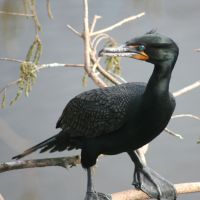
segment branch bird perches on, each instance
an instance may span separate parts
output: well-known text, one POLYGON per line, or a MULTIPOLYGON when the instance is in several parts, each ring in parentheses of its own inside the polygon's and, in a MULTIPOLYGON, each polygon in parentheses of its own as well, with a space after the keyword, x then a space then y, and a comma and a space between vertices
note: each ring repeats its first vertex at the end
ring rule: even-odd
MULTIPOLYGON (((65 168, 70 168, 79 164, 80 164, 80 155, 75 155, 77 156, 67 157, 52 158, 44 159, 26 160, 20 161, 16 161, 4 163, 0 164, 0 173, 6 172, 12 170, 24 169, 29 168, 42 167, 57 166, 65 168)), ((149 199, 149 197, 143 192, 139 190, 133 189, 125 191, 114 193, 112 195, 112 200, 142 200, 149 199)), ((193 183, 186 183, 176 184, 174 185, 176 189, 178 195, 191 193, 200 192, 200 182, 195 182, 193 183)))

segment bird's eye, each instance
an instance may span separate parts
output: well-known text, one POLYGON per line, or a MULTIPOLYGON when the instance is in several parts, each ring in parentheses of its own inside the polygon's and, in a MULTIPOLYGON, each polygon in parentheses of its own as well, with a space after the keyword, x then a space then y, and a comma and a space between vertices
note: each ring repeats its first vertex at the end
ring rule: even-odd
POLYGON ((145 50, 145 46, 143 45, 139 45, 138 48, 139 51, 144 51, 145 50))

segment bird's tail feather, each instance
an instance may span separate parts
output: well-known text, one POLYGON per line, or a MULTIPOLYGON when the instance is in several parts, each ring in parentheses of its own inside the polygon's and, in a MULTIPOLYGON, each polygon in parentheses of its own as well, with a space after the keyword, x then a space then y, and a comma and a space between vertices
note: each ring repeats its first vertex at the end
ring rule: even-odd
POLYGON ((33 152, 34 152, 39 149, 41 149, 40 153, 41 152, 43 152, 48 150, 52 148, 54 145, 56 141, 56 139, 58 135, 58 134, 54 136, 49 138, 46 140, 26 150, 21 154, 15 156, 11 159, 15 159, 17 160, 30 154, 33 152))

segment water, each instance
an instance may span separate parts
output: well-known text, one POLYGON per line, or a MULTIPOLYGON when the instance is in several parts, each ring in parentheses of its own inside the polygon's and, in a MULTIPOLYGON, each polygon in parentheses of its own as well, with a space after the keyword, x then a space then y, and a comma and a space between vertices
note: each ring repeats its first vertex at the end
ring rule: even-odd
MULTIPOLYGON (((200 31, 199 21, 200 15, 200 2, 195 0, 187 1, 176 0, 170 1, 154 0, 150 1, 142 0, 133 0, 97 1, 89 1, 90 7, 90 19, 95 13, 104 17, 98 21, 97 28, 106 27, 127 17, 145 11, 147 16, 112 31, 110 35, 121 43, 135 36, 141 35, 153 28, 157 28, 158 32, 168 35, 175 40, 180 48, 180 55, 172 76, 170 90, 175 91, 200 79, 199 77, 200 71, 199 65, 200 61, 200 54, 193 50, 200 47, 199 35, 200 31)), ((38 79, 29 98, 22 97, 15 106, 0 110, 0 162, 9 161, 11 157, 28 147, 41 141, 51 136, 57 132, 54 127, 57 120, 67 102, 75 95, 85 90, 95 87, 90 81, 88 87, 84 88, 81 83, 84 70, 75 68, 54 68, 44 70, 39 73, 38 79)), ((83 199, 86 187, 86 173, 80 166, 67 170, 55 167, 21 170, 1 174, 0 185, 0 191, 6 200, 11 199, 17 200, 52 199, 83 199)), ((199 171, 200 161, 199 155, 200 146, 195 143, 199 137, 200 122, 194 120, 182 118, 170 121, 169 128, 182 134, 185 139, 181 141, 164 133, 153 141, 147 155, 148 165, 174 183, 200 181, 199 171)), ((44 46, 41 63, 59 62, 64 63, 83 63, 83 48, 82 41, 65 27, 69 24, 81 31, 82 27, 82 1, 69 1, 52 1, 52 6, 54 17, 54 21, 48 20, 45 1, 38 1, 37 6, 42 28, 41 38, 44 46)), ((21 17, 6 17, 0 14, 0 57, 11 57, 23 59, 34 37, 34 30, 31 22, 21 17)), ((133 165, 126 154, 122 154, 115 156, 107 156, 99 159, 95 177, 96 190, 109 193, 126 190, 131 188, 133 165)), ((129 59, 122 59, 123 77, 129 81, 147 81, 152 71, 152 66, 147 63, 129 59)), ((200 97, 200 88, 177 98, 177 106, 174 114, 187 113, 200 115, 199 101, 200 97)), ((7 62, 0 62, 0 87, 16 79, 19 73, 18 64, 7 62)), ((16 6, 12 10, 19 11, 23 9, 19 6, 22 1, 0 0, 1 11, 6 6, 11 7, 16 6)), ((36 153, 28 158, 42 158, 54 156, 63 156, 74 155, 80 152, 71 151, 51 155, 47 153, 40 155, 36 153)), ((198 199, 200 194, 193 194, 189 196, 180 196, 180 200, 189 199, 198 199)), ((13 97, 17 88, 8 90, 8 97, 13 97)))

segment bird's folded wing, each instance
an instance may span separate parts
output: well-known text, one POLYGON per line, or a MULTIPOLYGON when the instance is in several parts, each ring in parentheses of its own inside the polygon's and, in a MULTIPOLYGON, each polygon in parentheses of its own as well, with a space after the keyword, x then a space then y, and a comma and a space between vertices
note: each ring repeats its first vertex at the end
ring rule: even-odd
POLYGON ((116 87, 109 87, 102 89, 96 89, 84 92, 74 98, 68 103, 63 112, 57 123, 56 128, 61 128, 67 134, 72 137, 82 136, 89 137, 94 137, 110 133, 120 128, 126 121, 126 117, 128 113, 129 106, 136 96, 141 95, 144 91, 146 85, 139 83, 126 83, 128 84, 123 84, 116 87))

